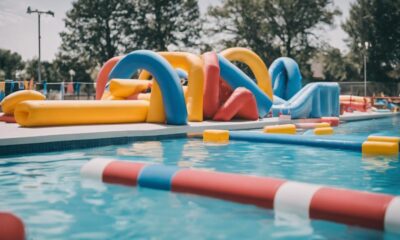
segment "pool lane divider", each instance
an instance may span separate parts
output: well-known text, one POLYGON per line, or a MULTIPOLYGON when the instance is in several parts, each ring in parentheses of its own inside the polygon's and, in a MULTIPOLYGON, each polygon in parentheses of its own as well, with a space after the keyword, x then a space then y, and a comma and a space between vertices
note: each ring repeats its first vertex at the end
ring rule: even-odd
POLYGON ((306 218, 330 221, 392 232, 400 232, 400 196, 396 196, 335 188, 319 185, 303 183, 268 177, 260 177, 201 170, 180 168, 158 164, 150 164, 97 158, 90 161, 81 168, 81 177, 90 178, 106 183, 130 186, 136 186, 211 197, 246 204, 250 204, 269 209, 274 209, 276 213, 284 213, 295 214, 306 218))
MULTIPOLYGON (((208 142, 221 142, 221 139, 226 142, 232 140, 267 143, 285 144, 298 145, 327 148, 348 150, 361 152, 367 155, 398 155, 399 149, 400 138, 396 137, 376 136, 370 136, 366 139, 344 139, 330 138, 318 136, 304 135, 279 134, 248 131, 209 130, 203 130, 203 141, 208 142)), ((331 131, 331 129, 320 128, 324 131, 331 131)), ((324 134, 329 134, 325 132, 324 134)))

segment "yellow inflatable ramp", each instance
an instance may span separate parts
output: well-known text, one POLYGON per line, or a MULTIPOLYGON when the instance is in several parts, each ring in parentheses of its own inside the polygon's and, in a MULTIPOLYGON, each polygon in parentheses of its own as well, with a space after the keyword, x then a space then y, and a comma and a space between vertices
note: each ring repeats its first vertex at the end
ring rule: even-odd
POLYGON ((149 102, 144 100, 126 101, 128 100, 116 100, 114 101, 25 101, 17 105, 14 113, 17 123, 23 126, 29 127, 40 126, 75 125, 86 124, 100 124, 123 123, 130 123, 145 122, 149 106, 149 102))

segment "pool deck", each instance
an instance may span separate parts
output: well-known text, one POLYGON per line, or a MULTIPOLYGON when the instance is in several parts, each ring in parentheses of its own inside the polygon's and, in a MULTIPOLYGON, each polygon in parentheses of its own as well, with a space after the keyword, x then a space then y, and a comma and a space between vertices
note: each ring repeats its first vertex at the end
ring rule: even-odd
MULTIPOLYGON (((29 145, 60 142, 89 141, 101 139, 112 139, 148 137, 152 137, 184 134, 195 132, 201 132, 206 129, 217 129, 238 130, 262 128, 267 125, 298 122, 298 120, 290 121, 277 118, 266 118, 258 121, 244 121, 222 122, 205 121, 201 122, 191 122, 187 125, 181 126, 175 126, 160 124, 141 123, 131 124, 86 125, 74 126, 47 127, 25 128, 21 127, 17 124, 0 122, 0 155, 7 154, 15 154, 19 152, 15 147, 19 146, 21 147, 29 145), (16 151, 3 151, 8 147, 13 147, 16 151)), ((341 121, 354 121, 395 116, 400 113, 383 113, 377 112, 361 113, 357 113, 347 114, 340 116, 341 121)))

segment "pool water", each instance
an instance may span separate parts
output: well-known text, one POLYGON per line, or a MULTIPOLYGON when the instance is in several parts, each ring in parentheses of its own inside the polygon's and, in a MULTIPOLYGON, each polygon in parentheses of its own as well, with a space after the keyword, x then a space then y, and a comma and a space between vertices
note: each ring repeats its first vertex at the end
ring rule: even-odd
MULTIPOLYGON (((0 158, 0 210, 9 210, 22 217, 26 224, 29 239, 268 239, 272 238, 277 239, 400 239, 399 235, 370 230, 322 221, 311 221, 290 216, 283 219, 276 219, 272 210, 261 209, 254 206, 238 204, 210 198, 155 190, 102 184, 87 184, 81 181, 79 170, 83 164, 94 157, 107 157, 129 161, 140 161, 160 163, 167 165, 211 169, 218 171, 276 177, 304 182, 321 184, 396 195, 400 195, 400 163, 397 157, 362 158, 361 153, 299 146, 232 141, 227 145, 213 145, 205 144, 199 139, 179 138, 159 141, 142 141, 121 145, 79 150, 0 158)), ((366 136, 373 134, 400 136, 400 117, 342 124, 335 132, 344 135, 366 136)))

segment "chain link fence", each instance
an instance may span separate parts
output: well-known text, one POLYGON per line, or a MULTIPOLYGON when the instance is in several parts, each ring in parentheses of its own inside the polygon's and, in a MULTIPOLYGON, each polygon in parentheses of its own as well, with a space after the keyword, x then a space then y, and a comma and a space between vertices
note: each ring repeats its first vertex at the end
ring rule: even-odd
MULTIPOLYGON (((399 96, 400 92, 400 83, 393 83, 371 82, 367 82, 367 96, 381 96, 382 94, 386 96, 399 96)), ((339 82, 339 83, 341 90, 341 94, 343 95, 347 95, 364 96, 364 82, 339 82)))
POLYGON ((0 100, 11 93, 21 90, 28 89, 35 90, 40 92, 45 95, 47 99, 52 100, 91 100, 95 99, 95 83, 91 82, 68 82, 46 83, 33 83, 26 81, 6 81, 4 82, 0 82, 0 100))

